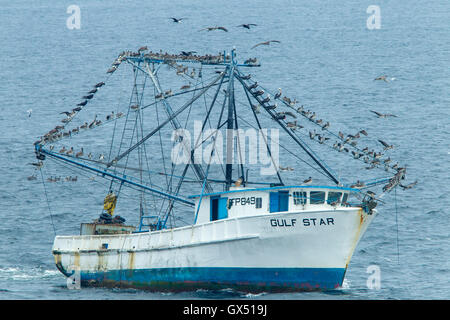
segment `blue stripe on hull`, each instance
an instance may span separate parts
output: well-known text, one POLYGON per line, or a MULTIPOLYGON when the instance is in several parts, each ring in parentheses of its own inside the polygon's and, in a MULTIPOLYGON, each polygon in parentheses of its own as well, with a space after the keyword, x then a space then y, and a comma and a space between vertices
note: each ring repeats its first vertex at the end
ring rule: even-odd
POLYGON ((81 272, 82 285, 140 288, 154 290, 165 290, 176 291, 203 288, 207 289, 232 288, 254 291, 285 291, 308 290, 319 290, 334 289, 342 285, 346 269, 342 268, 211 268, 204 267, 200 268, 161 268, 130 270, 117 270, 105 272, 81 272))

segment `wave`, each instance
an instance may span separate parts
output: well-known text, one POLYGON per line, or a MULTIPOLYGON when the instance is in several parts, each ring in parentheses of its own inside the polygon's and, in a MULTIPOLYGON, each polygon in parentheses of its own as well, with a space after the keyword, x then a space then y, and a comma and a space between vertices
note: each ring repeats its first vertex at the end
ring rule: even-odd
POLYGON ((59 271, 55 269, 56 270, 46 270, 39 267, 29 267, 31 268, 23 267, 7 267, 5 268, 0 268, 0 280, 17 280, 15 281, 38 279, 45 279, 54 277, 59 275, 59 271))

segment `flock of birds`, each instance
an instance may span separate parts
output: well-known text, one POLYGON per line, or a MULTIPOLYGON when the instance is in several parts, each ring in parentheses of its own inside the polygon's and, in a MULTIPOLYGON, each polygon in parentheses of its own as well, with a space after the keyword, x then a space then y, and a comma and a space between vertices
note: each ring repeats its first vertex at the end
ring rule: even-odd
MULTIPOLYGON (((219 30, 225 32, 229 32, 228 28, 227 28, 223 26, 211 26, 200 29, 199 31, 207 31, 209 32, 219 30)), ((279 43, 282 41, 276 40, 267 40, 269 41, 265 41, 258 43, 251 47, 251 49, 253 49, 260 46, 268 46, 272 43, 279 43)), ((237 26, 235 27, 239 28, 243 28, 249 30, 252 28, 257 26, 257 24, 251 23, 245 23, 237 26)), ((187 18, 181 18, 171 17, 170 19, 175 23, 180 23, 187 18)))
MULTIPOLYGON (((258 97, 265 95, 265 91, 259 88, 258 82, 254 82, 246 88, 261 103, 252 106, 253 111, 257 114, 262 106, 266 109, 271 111, 274 119, 281 121, 289 128, 294 131, 304 128, 297 120, 297 113, 321 127, 321 132, 312 131, 308 132, 310 139, 316 141, 320 144, 324 144, 332 138, 325 135, 326 132, 331 133, 328 129, 331 122, 318 119, 316 113, 310 110, 305 110, 304 106, 296 107, 297 101, 286 96, 282 97, 281 87, 272 99, 269 93, 264 99, 258 97), (291 108, 295 112, 287 111, 276 111, 278 106, 277 100, 291 108)), ((339 131, 338 135, 333 134, 338 140, 331 146, 334 150, 351 154, 354 159, 361 159, 370 166, 365 169, 372 169, 383 164, 385 170, 393 169, 397 172, 384 189, 388 190, 398 184, 405 189, 412 188, 417 182, 405 186, 400 184, 400 180, 404 179, 406 168, 399 167, 398 163, 392 165, 390 157, 383 159, 384 152, 394 148, 394 146, 382 140, 377 140, 383 146, 383 151, 377 152, 367 147, 359 149, 357 144, 361 135, 368 136, 367 130, 361 129, 355 134, 345 134, 339 131)), ((139 48, 137 52, 129 51, 123 51, 108 69, 107 74, 113 74, 122 62, 131 57, 143 56, 152 59, 159 59, 170 65, 176 69, 177 75, 186 74, 192 78, 197 74, 194 68, 189 75, 187 67, 177 64, 176 60, 187 60, 213 64, 226 61, 231 58, 221 53, 217 55, 196 55, 196 51, 183 51, 179 54, 173 54, 148 51, 147 45, 139 48)), ((73 118, 81 110, 93 99, 95 94, 106 83, 98 82, 87 94, 82 97, 82 101, 72 110, 60 112, 67 117, 61 120, 64 125, 58 125, 47 133, 39 140, 35 142, 41 144, 56 141, 64 137, 69 137, 73 134, 101 125, 102 121, 98 119, 96 114, 94 119, 68 131, 64 131, 65 127, 73 118)), ((58 153, 79 158, 85 157, 83 148, 77 152, 72 147, 67 150, 64 146, 58 153)), ((105 122, 121 118, 125 114, 113 112, 107 116, 105 122)), ((397 117, 392 114, 369 110, 379 118, 397 117)), ((162 99, 173 95, 172 89, 156 95, 154 99, 162 99)), ((221 30, 228 33, 228 28, 218 26, 204 28, 199 31, 208 31, 221 30)), ((381 75, 373 80, 389 82, 396 79, 381 75)), ((270 40, 256 44, 252 48, 273 43, 281 43, 277 40, 270 40)), ((245 61, 246 64, 258 64, 257 58, 252 58, 245 61)), ((235 27, 240 27, 249 29, 257 24, 243 24, 235 27)), ((279 171, 294 171, 293 167, 280 167, 279 171)), ((351 187, 361 188, 365 185, 359 181, 351 187)), ((171 18, 174 23, 179 23, 185 18, 171 18)), ((186 90, 190 88, 190 83, 182 86, 179 90, 186 90)), ((96 158, 91 152, 85 156, 90 160, 96 158)), ((312 182, 312 178, 310 177, 302 182, 307 185, 312 182)), ((131 105, 130 109, 135 110, 139 109, 139 105, 131 105)), ((249 80, 251 76, 241 76, 242 80, 249 80)), ((100 154, 97 161, 103 161, 104 155, 100 154)), ((52 145, 49 150, 54 150, 52 145)), ((202 77, 200 71, 198 76, 202 77)))
MULTIPOLYGON (((324 144, 332 138, 325 135, 328 133, 338 140, 331 146, 336 151, 351 154, 354 159, 360 159, 367 165, 365 169, 372 169, 383 165, 385 171, 394 170, 395 174, 384 187, 382 191, 389 191, 398 184, 405 190, 413 187, 418 182, 416 181, 408 185, 402 185, 401 182, 405 177, 406 167, 402 167, 397 163, 393 164, 390 157, 384 157, 387 150, 394 149, 394 145, 380 139, 376 139, 383 149, 382 151, 377 151, 370 147, 359 148, 358 144, 360 137, 369 135, 366 130, 361 129, 355 134, 345 134, 340 131, 337 135, 328 130, 331 122, 318 119, 316 113, 310 110, 305 110, 304 106, 296 107, 297 101, 286 96, 282 97, 282 91, 280 87, 272 99, 270 93, 263 98, 265 91, 259 87, 257 81, 251 84, 247 84, 247 88, 259 103, 251 106, 255 114, 260 113, 261 107, 269 111, 273 119, 280 121, 293 131, 304 128, 297 120, 298 113, 322 129, 317 133, 315 129, 307 133, 310 139, 316 141, 320 144, 324 144), (277 112, 278 105, 276 100, 291 108, 295 112, 287 111, 283 111, 277 112)), ((379 118, 397 117, 392 114, 384 114, 373 110, 369 110, 379 118)), ((351 186, 353 188, 363 188, 367 186, 362 182, 359 181, 351 186)), ((293 168, 280 166, 279 171, 293 171, 293 168)), ((387 77, 384 75, 374 79, 386 81, 387 77)), ((312 181, 311 176, 302 183, 307 184, 312 181)), ((240 77, 244 80, 249 80, 251 75, 240 77)))

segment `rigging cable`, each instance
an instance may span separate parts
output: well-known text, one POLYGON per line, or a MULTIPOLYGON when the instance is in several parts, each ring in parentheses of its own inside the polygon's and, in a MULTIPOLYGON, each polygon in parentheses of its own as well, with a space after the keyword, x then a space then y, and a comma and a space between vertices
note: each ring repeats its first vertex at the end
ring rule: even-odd
POLYGON ((398 220, 398 216, 397 199, 397 191, 396 193, 397 188, 394 188, 394 200, 395 204, 396 220, 396 234, 397 240, 396 238, 397 248, 397 257, 398 265, 400 262, 399 245, 399 237, 398 220))
POLYGON ((51 223, 53 227, 54 234, 56 237, 56 231, 53 219, 53 215, 51 210, 49 201, 48 196, 46 189, 43 175, 41 167, 39 170, 40 172, 45 195, 48 208, 50 214, 51 222, 51 223))

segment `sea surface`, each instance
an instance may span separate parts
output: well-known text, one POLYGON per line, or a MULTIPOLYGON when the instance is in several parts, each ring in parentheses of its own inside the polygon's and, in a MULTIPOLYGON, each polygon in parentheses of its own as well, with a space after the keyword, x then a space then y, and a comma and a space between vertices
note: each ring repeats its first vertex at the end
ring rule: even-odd
MULTIPOLYGON (((286 1, 182 1, 80 0, 4 1, 0 3, 0 141, 2 148, 0 156, 0 299, 336 299, 450 299, 450 50, 450 1, 286 1), (255 73, 262 84, 274 92, 280 87, 310 109, 349 131, 365 128, 373 135, 396 145, 391 156, 407 166, 407 182, 419 181, 413 189, 388 193, 378 207, 378 214, 356 249, 341 289, 324 292, 250 294, 231 290, 160 293, 133 290, 90 288, 69 290, 65 278, 56 269, 51 252, 54 234, 78 234, 80 222, 91 221, 90 208, 101 208, 104 199, 96 195, 97 185, 81 178, 76 182, 44 184, 39 171, 29 164, 36 161, 32 144, 58 122, 59 113, 74 107, 84 92, 105 77, 105 71, 120 52, 127 49, 136 50, 145 44, 154 51, 215 53, 236 48, 239 60, 257 56, 262 65, 255 73), (380 29, 369 29, 367 20, 373 13, 367 10, 372 4, 380 7, 380 29), (69 29, 67 21, 73 13, 68 9, 72 4, 80 8, 80 29, 69 29), (395 114, 395 118, 378 119, 370 110, 395 114), (226 26, 230 31, 200 31, 207 26, 226 26), (255 43, 275 39, 282 42, 250 49, 255 43), (379 272, 379 287, 372 287, 373 269, 379 272), (251 30, 235 27, 243 23, 256 23, 251 30), (389 82, 373 80, 381 74, 388 74, 389 82), (187 18, 178 24, 171 21, 170 17, 187 18), (37 180, 27 180, 36 173, 37 180)), ((333 168, 341 167, 344 172, 352 169, 351 161, 336 158, 333 168)), ((43 167, 44 180, 55 173, 46 171, 43 167)), ((135 217, 124 215, 130 222, 137 222, 135 217)))

